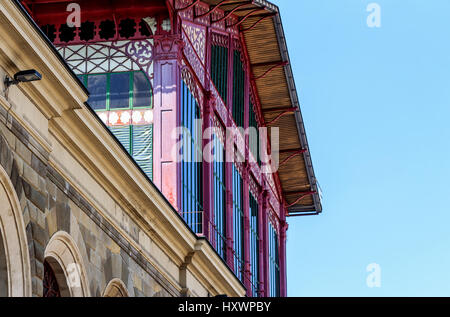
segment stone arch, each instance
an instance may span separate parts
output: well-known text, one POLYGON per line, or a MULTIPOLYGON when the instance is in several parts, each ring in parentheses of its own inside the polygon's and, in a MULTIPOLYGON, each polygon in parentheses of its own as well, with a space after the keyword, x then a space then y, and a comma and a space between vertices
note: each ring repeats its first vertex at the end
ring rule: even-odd
POLYGON ((8 175, 2 166, 0 166, 0 267, 0 277, 3 281, 3 286, 0 280, 0 288, 6 287, 3 296, 20 297, 27 297, 32 295, 31 280, 31 271, 25 227, 18 197, 13 185, 8 175))
POLYGON ((115 278, 115 279, 111 280, 106 287, 103 294, 103 297, 129 297, 128 291, 124 283, 119 279, 115 278))
POLYGON ((62 297, 90 297, 89 285, 84 263, 83 258, 81 257, 79 249, 72 237, 67 232, 59 231, 52 236, 45 250, 45 261, 49 264, 53 271, 57 280, 60 291, 62 297))

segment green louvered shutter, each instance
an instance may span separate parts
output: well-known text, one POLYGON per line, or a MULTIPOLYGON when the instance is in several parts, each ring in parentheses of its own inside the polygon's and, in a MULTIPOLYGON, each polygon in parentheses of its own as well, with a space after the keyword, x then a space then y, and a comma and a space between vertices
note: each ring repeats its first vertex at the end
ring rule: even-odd
POLYGON ((241 53, 237 50, 234 51, 233 68, 234 75, 233 80, 233 109, 232 113, 235 122, 238 127, 244 127, 244 115, 245 85, 245 75, 244 66, 241 57, 241 53))
POLYGON ((131 149, 130 146, 130 126, 117 126, 115 127, 110 127, 111 132, 112 132, 119 141, 125 148, 130 154, 131 149))
POLYGON ((212 80, 224 102, 227 103, 227 97, 228 75, 228 48, 218 45, 212 45, 211 50, 211 74, 212 80))
POLYGON ((143 126, 133 126, 133 151, 132 155, 135 160, 148 177, 152 180, 153 166, 153 125, 145 125, 143 126))

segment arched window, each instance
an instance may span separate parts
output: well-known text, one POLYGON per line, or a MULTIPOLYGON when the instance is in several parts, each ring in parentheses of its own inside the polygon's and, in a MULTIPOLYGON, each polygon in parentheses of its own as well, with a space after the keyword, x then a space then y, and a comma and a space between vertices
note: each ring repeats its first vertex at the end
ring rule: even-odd
POLYGON ((61 293, 59 287, 55 274, 52 268, 49 263, 45 261, 44 266, 44 270, 43 291, 43 297, 61 297, 61 293))
POLYGON ((128 292, 124 283, 119 279, 112 279, 108 284, 105 289, 103 297, 129 297, 128 292))
POLYGON ((90 296, 87 275, 85 270, 84 261, 74 240, 67 232, 59 231, 53 235, 48 244, 45 251, 44 278, 43 284, 44 290, 44 297, 86 297, 90 296))
MULTIPOLYGON (((0 296, 21 297, 31 296, 31 273, 25 227, 22 216, 22 212, 16 192, 6 171, 0 165, 0 296)), ((3 139, 3 145, 8 143, 3 139)))

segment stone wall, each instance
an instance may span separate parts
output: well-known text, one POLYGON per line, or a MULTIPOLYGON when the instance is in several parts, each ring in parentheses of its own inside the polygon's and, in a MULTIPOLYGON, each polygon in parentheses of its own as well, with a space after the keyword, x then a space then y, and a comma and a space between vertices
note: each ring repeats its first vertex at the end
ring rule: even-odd
MULTIPOLYGON (((45 249, 51 237, 57 232, 64 231, 74 239, 82 256, 86 268, 91 296, 102 296, 107 284, 115 278, 123 281, 130 296, 180 296, 179 292, 165 280, 153 266, 145 260, 140 252, 130 245, 116 229, 111 225, 54 169, 48 165, 49 154, 33 140, 26 130, 0 106, 0 163, 9 176, 18 196, 23 213, 28 243, 31 266, 32 288, 33 296, 43 296, 44 260, 45 249)), ((139 231, 137 225, 131 224, 134 235, 138 239, 139 231)))

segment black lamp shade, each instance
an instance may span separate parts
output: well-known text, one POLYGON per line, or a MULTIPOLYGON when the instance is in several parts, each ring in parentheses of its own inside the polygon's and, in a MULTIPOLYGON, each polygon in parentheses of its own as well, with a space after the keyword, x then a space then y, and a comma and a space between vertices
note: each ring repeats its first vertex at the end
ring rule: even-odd
POLYGON ((42 75, 38 72, 35 70, 24 70, 26 71, 21 71, 19 72, 14 75, 14 79, 18 82, 28 82, 40 80, 42 79, 42 75))

